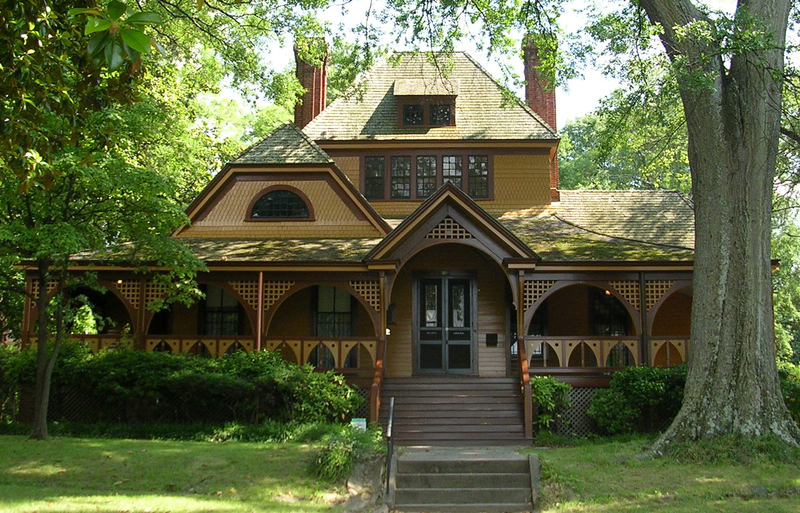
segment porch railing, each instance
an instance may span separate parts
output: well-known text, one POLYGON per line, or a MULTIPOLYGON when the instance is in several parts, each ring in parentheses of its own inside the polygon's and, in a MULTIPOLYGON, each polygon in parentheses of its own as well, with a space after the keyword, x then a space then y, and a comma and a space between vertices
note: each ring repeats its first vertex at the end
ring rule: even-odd
POLYGON ((335 338, 313 337, 298 338, 292 337, 265 337, 262 341, 263 348, 271 351, 280 350, 287 356, 292 356, 297 363, 303 364, 307 363, 324 368, 345 368, 349 366, 348 357, 352 351, 357 351, 359 368, 374 368, 378 360, 378 338, 360 337, 335 338), (311 357, 316 355, 318 359, 316 362, 309 361, 311 357))
POLYGON ((540 368, 607 368, 611 369, 646 364, 652 366, 673 366, 685 361, 688 355, 689 339, 678 337, 650 337, 648 351, 644 353, 640 338, 636 336, 614 337, 597 337, 563 336, 561 337, 524 337, 524 348, 531 371, 540 368))

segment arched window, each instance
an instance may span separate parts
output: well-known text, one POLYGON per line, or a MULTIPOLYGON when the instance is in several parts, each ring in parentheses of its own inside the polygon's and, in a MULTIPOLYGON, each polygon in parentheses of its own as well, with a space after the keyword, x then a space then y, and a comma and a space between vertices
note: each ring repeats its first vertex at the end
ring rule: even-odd
POLYGON ((257 200, 253 205, 250 216, 251 219, 306 219, 310 218, 309 209, 305 201, 298 195, 288 190, 282 189, 277 189, 266 193, 257 200))

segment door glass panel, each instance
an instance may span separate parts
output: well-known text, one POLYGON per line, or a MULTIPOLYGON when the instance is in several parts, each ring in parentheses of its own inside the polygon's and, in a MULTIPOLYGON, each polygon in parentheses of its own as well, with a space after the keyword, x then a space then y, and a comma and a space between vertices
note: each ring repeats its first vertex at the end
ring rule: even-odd
POLYGON ((442 346, 440 342, 439 344, 420 344, 420 369, 425 370, 437 370, 441 371, 443 367, 443 361, 442 346))
POLYGON ((450 344, 448 347, 448 368, 451 369, 467 370, 471 368, 471 344, 450 344))
POLYGON ((437 283, 428 282, 424 284, 424 301, 423 316, 424 314, 422 325, 426 327, 437 327, 441 325, 439 311, 440 313, 439 300, 439 287, 437 283))
POLYGON ((467 290, 468 283, 463 280, 450 280, 449 285, 449 308, 450 312, 449 327, 460 328, 469 326, 469 321, 467 290))

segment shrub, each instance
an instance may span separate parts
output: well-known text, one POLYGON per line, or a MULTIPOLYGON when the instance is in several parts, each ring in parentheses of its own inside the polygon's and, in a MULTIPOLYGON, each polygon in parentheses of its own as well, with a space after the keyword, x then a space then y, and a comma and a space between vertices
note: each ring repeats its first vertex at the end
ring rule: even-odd
POLYGON ((312 472, 319 478, 333 482, 342 480, 348 476, 357 462, 368 458, 372 455, 385 452, 386 446, 379 426, 371 426, 366 431, 347 425, 343 425, 337 430, 325 436, 322 441, 322 447, 311 465, 312 472))
POLYGON ((608 389, 597 392, 587 412, 602 430, 612 435, 636 432, 650 432, 662 429, 674 418, 681 406, 686 376, 686 365, 670 368, 648 367, 630 367, 613 375, 608 389))
POLYGON ((800 364, 793 364, 785 361, 778 363, 778 370, 781 387, 785 403, 793 419, 800 425, 800 364))
POLYGON ((536 408, 536 416, 534 420, 534 427, 539 431, 549 431, 553 423, 559 420, 563 412, 570 407, 570 402, 569 393, 571 386, 558 380, 551 376, 538 376, 531 378, 530 382, 532 391, 533 402, 536 408))
MULTIPOLYGON (((363 400, 346 382, 343 377, 332 372, 316 373, 312 367, 293 364, 270 352, 260 352, 249 355, 242 352, 216 359, 157 352, 147 352, 124 349, 93 354, 78 344, 65 344, 53 370, 51 404, 51 419, 86 422, 151 423, 212 423, 239 422, 259 424, 269 420, 288 422, 318 422, 341 421, 347 419, 363 400)), ((35 376, 35 349, 20 351, 3 350, 0 354, 0 384, 11 384, 16 388, 32 384, 35 376)))

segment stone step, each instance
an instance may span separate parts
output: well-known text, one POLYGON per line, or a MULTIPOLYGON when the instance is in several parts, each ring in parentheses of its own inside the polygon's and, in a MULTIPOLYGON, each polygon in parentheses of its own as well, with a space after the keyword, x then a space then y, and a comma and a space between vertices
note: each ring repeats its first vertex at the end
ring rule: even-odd
POLYGON ((495 487, 482 488, 397 488, 395 496, 395 506, 414 504, 427 504, 431 505, 442 504, 453 505, 457 504, 464 505, 493 503, 516 504, 531 504, 531 490, 529 485, 527 488, 503 488, 501 494, 495 487))
POLYGON ((486 458, 482 459, 469 459, 465 458, 460 460, 454 459, 420 458, 415 459, 405 458, 398 458, 397 467, 398 474, 478 474, 529 473, 529 463, 527 458, 507 459, 486 458))
POLYGON ((485 504, 409 504, 395 507, 395 511, 407 513, 518 513, 528 513, 533 509, 530 503, 513 504, 501 503, 487 503, 485 504))
POLYGON ((396 479, 397 487, 406 489, 421 488, 445 488, 452 489, 485 488, 489 482, 495 489, 518 488, 530 488, 530 479, 529 472, 523 473, 474 473, 470 474, 460 473, 399 474, 396 479))

